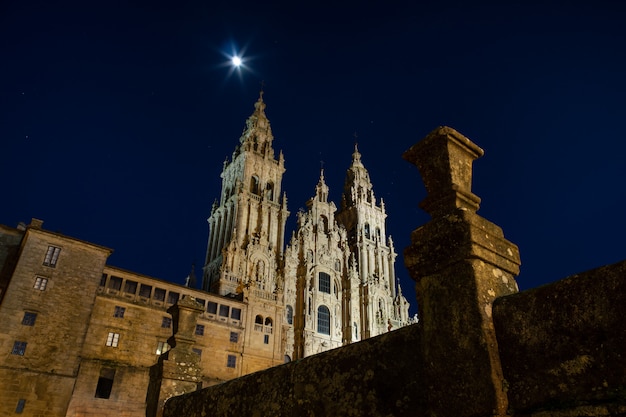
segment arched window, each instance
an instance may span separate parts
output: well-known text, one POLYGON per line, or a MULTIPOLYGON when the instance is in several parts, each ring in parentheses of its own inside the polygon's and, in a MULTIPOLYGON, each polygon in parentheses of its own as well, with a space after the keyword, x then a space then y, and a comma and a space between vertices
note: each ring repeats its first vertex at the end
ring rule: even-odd
POLYGON ((254 195, 259 195, 259 178, 256 176, 252 176, 250 182, 250 189, 251 193, 256 194, 254 195))
POLYGON ((265 324, 264 333, 272 334, 273 331, 272 330, 273 322, 271 318, 269 317, 268 316, 265 320, 265 324))
POLYGON ((257 315, 255 318, 255 322, 254 329, 256 331, 262 331, 263 329, 263 318, 261 315, 257 315))
POLYGON ((323 228, 324 233, 328 233, 329 229, 329 223, 328 219, 325 215, 321 215, 320 218, 322 222, 323 228))
POLYGON ((324 272, 320 272, 318 277, 319 285, 318 287, 320 292, 322 292, 330 294, 331 292, 330 279, 330 275, 324 272))
POLYGON ((267 183, 266 188, 266 199, 273 201, 274 199, 274 185, 271 181, 267 183))
POLYGON ((288 324, 292 325, 293 323, 293 309, 291 305, 287 305, 286 308, 286 319, 288 324))
POLYGON ((364 228, 365 238, 370 239, 371 234, 370 233, 370 227, 369 223, 365 223, 364 228))
POLYGON ((325 306, 323 305, 318 308, 318 316, 317 331, 322 334, 330 335, 330 310, 325 306))

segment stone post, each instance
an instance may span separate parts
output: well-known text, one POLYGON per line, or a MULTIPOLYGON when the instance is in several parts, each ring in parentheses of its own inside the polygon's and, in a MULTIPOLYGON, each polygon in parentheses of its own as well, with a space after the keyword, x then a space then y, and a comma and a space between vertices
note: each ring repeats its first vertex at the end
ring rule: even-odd
POLYGON ((472 161, 483 155, 483 150, 452 128, 440 126, 404 153, 403 158, 419 167, 427 192, 427 198, 419 205, 432 216, 430 221, 412 232, 410 246, 405 249, 404 256, 406 266, 415 282, 423 336, 429 410, 430 416, 506 416, 508 403, 492 318, 492 304, 495 298, 518 291, 515 277, 519 272, 520 259, 517 246, 505 239, 501 228, 477 215, 480 199, 471 192, 472 161))
POLYGON ((198 317, 203 311, 202 305, 196 302, 194 297, 185 295, 166 311, 172 315, 173 333, 168 342, 172 349, 160 356, 158 362, 150 370, 150 381, 148 389, 146 417, 162 417, 164 402, 171 397, 194 391, 201 387, 202 370, 199 363, 200 359, 197 353, 192 351, 192 347, 195 341, 195 330, 198 317))

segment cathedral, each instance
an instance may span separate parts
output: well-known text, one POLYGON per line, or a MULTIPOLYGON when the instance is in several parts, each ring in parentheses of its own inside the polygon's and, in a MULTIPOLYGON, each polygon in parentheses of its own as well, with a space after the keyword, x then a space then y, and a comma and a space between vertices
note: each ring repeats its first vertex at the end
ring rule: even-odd
POLYGON ((391 238, 386 235, 385 220, 387 216, 383 200, 377 202, 369 175, 356 145, 346 177, 340 209, 328 199, 329 193, 322 170, 314 195, 306 204, 308 210, 297 212, 297 227, 285 249, 285 226, 289 214, 286 197, 281 192, 282 177, 285 171, 283 154, 275 155, 272 130, 265 113, 265 104, 262 91, 230 160, 223 164, 221 197, 214 205, 209 220, 210 231, 202 287, 205 291, 240 297, 258 309, 253 320, 256 326, 268 326, 267 314, 280 310, 284 311, 285 329, 285 357, 297 359, 364 339, 406 325, 409 321, 408 305, 395 278, 395 252, 391 238))
MULTIPOLYGON (((275 154, 272 132, 261 92, 231 158, 223 163, 221 194, 210 211, 208 241, 200 288, 194 288, 192 278, 184 286, 109 265, 110 248, 44 229, 41 219, 13 227, 0 225, 0 350, 3 360, 0 369, 0 415, 49 416, 159 416, 155 397, 164 402, 162 382, 176 365, 194 372, 187 376, 193 390, 209 386, 397 329, 410 323, 409 307, 395 276, 395 249, 385 227, 386 212, 384 202, 375 196, 369 175, 355 144, 339 207, 331 201, 322 169, 317 185, 311 185, 311 198, 297 214, 297 225, 286 241, 288 215, 287 200, 281 186, 285 170, 283 153, 275 154), (184 324, 179 322, 183 309, 187 315, 184 324)), ((179 391, 174 381, 172 396, 188 391, 179 391)))

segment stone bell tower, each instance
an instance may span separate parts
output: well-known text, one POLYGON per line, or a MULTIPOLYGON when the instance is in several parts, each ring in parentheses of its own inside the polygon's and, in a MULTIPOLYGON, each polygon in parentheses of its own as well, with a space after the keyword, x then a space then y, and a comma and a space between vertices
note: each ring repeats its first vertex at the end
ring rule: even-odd
POLYGON ((356 143, 351 164, 347 172, 340 210, 336 214, 337 221, 345 227, 351 251, 354 255, 360 280, 359 303, 351 303, 357 309, 351 316, 359 319, 353 323, 355 333, 360 333, 360 339, 371 337, 401 326, 408 320, 408 304, 400 292, 396 292, 395 260, 397 255, 394 248, 392 239, 386 235, 385 220, 387 216, 382 198, 377 204, 369 174, 361 160, 361 156, 356 143))
POLYGON ((208 222, 210 228, 205 265, 203 269, 203 289, 221 295, 241 294, 244 289, 254 289, 259 293, 273 293, 282 286, 280 274, 286 221, 289 214, 285 195, 281 195, 282 176, 285 171, 283 153, 276 159, 272 144, 273 136, 269 121, 265 114, 265 105, 262 91, 248 120, 230 162, 226 160, 221 174, 222 186, 220 199, 214 203, 208 222))

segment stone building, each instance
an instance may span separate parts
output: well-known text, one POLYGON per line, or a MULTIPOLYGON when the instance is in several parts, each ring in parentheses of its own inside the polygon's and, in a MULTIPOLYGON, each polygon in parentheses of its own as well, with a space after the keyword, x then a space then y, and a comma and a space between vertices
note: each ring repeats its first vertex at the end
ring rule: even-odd
POLYGON ((176 342, 174 308, 185 298, 184 308, 197 309, 193 334, 185 336, 194 354, 194 389, 215 384, 401 327, 409 322, 408 303, 397 286, 394 274, 395 250, 385 231, 385 209, 382 201, 376 202, 368 174, 356 148, 347 176, 341 210, 329 201, 323 173, 305 212, 298 213, 298 225, 289 244, 285 245, 287 201, 281 190, 284 160, 281 152, 276 160, 272 145, 273 137, 261 94, 230 161, 223 165, 221 198, 214 205, 209 218, 210 229, 201 290, 184 286, 107 265, 111 249, 43 229, 43 222, 34 218, 29 225, 0 227, 0 415, 51 416, 143 416, 155 412, 149 405, 155 367, 167 360, 171 344, 176 342))

